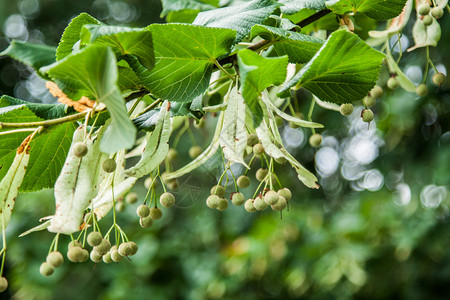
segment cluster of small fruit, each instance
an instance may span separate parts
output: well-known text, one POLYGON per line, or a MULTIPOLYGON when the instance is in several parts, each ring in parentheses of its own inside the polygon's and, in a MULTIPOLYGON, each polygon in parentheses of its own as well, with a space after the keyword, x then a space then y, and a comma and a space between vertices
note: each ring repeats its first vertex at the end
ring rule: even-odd
POLYGON ((420 16, 419 18, 425 26, 430 26, 433 22, 433 18, 435 19, 439 19, 443 16, 444 12, 442 8, 435 6, 432 9, 430 6, 426 1, 418 6, 417 11, 420 16))
MULTIPOLYGON (((67 257, 71 262, 78 263, 85 262, 90 258, 92 262, 97 263, 103 262, 105 263, 120 262, 126 257, 132 256, 137 253, 138 247, 135 242, 129 241, 123 242, 118 245, 111 246, 111 243, 108 238, 104 238, 100 232, 96 231, 92 231, 87 235, 86 242, 93 249, 89 252, 84 246, 84 242, 76 240, 71 241, 68 245, 67 257)), ((63 255, 55 249, 48 254, 45 262, 42 263, 40 267, 40 273, 44 276, 49 276, 53 274, 55 269, 62 265, 64 261, 63 255)))
MULTIPOLYGON (((269 163, 269 169, 262 167, 257 170, 255 174, 255 177, 260 183, 253 197, 246 200, 244 195, 238 189, 244 189, 249 187, 251 182, 249 176, 245 173, 239 176, 235 181, 236 187, 236 191, 231 193, 230 198, 232 203, 236 206, 240 206, 244 205, 245 210, 249 212, 261 211, 265 209, 269 206, 275 211, 282 211, 287 207, 288 201, 292 198, 292 194, 288 188, 281 188, 276 193, 273 189, 274 182, 280 184, 269 163)), ((228 208, 229 202, 225 196, 225 187, 220 184, 221 178, 218 184, 212 187, 210 192, 210 196, 205 200, 208 207, 222 211, 228 208)), ((265 154, 265 149, 255 134, 249 134, 247 138, 247 146, 251 147, 254 158, 259 158, 263 161, 265 154)), ((284 160, 276 160, 280 164, 284 163, 284 160)))
MULTIPOLYGON (((363 102, 364 108, 361 112, 361 117, 362 121, 369 123, 374 120, 374 115, 372 110, 370 108, 376 104, 377 99, 381 98, 384 93, 382 87, 375 85, 365 98, 363 98, 363 102)), ((354 109, 353 104, 349 103, 345 103, 340 105, 340 113, 344 116, 348 116, 352 114, 354 109)))
MULTIPOLYGON (((164 212, 156 206, 150 207, 144 203, 138 206, 136 212, 140 219, 139 223, 141 227, 146 228, 151 226, 155 220, 160 220, 164 212)), ((160 204, 164 207, 169 208, 175 204, 175 198, 173 194, 169 192, 164 192, 159 199, 160 204)))

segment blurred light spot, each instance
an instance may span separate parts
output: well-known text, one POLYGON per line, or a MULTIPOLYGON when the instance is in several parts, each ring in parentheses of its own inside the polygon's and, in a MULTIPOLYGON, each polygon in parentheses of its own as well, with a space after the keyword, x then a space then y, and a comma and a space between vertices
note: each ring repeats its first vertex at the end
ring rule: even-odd
POLYGON ((322 147, 328 146, 329 147, 333 147, 331 148, 338 149, 339 147, 339 141, 335 138, 337 137, 331 136, 323 136, 323 140, 321 144, 322 147))
POLYGON ((401 183, 396 186, 396 190, 393 195, 393 201, 395 205, 401 206, 405 206, 409 204, 411 200, 411 190, 408 184, 402 183, 401 183))
POLYGON ((409 42, 406 36, 404 35, 402 35, 399 42, 398 41, 398 35, 393 35, 395 36, 392 36, 390 41, 390 45, 393 46, 393 51, 399 53, 400 51, 403 52, 408 48, 409 44, 409 42))
POLYGON ((409 66, 408 66, 405 71, 405 74, 413 83, 418 84, 421 82, 423 74, 422 75, 422 70, 419 66, 413 65, 409 66))
POLYGON ((39 12, 40 7, 39 2, 38 0, 23 0, 19 3, 18 7, 21 14, 28 18, 31 18, 37 16, 39 12))
POLYGON ((351 181, 360 179, 364 174, 364 167, 358 164, 353 162, 349 162, 345 161, 342 166, 341 169, 341 173, 343 177, 347 180, 351 181))
POLYGON ((441 203, 445 197, 446 195, 446 188, 441 186, 429 185, 425 187, 421 191, 420 195, 420 199, 423 206, 427 208, 437 208, 441 203))
POLYGON ((384 183, 384 178, 380 171, 376 169, 374 169, 366 172, 362 180, 360 180, 359 184, 361 187, 370 191, 375 191, 380 190, 384 183))
POLYGON ((110 8, 111 14, 112 17, 119 22, 123 22, 124 23, 129 22, 133 20, 136 14, 136 10, 134 7, 123 2, 114 2, 116 3, 112 3, 110 8))
POLYGON ((425 119, 424 124, 428 126, 436 122, 438 115, 435 107, 431 104, 426 104, 423 110, 423 111, 425 115, 425 119))
POLYGON ((360 164, 366 165, 371 163, 377 158, 379 153, 378 148, 374 140, 366 136, 358 135, 353 137, 347 147, 345 155, 347 159, 354 161, 360 164))
POLYGON ((316 153, 315 158, 315 162, 318 170, 321 174, 323 176, 329 176, 335 173, 337 170, 339 166, 340 159, 338 153, 333 148, 329 147, 321 147, 316 153))
POLYGON ((440 147, 445 145, 446 144, 450 143, 450 131, 448 131, 441 135, 441 136, 439 140, 439 145, 440 147))
POLYGON ((283 133, 283 137, 285 141, 286 145, 286 147, 296 148, 300 147, 303 143, 305 139, 303 131, 299 129, 294 129, 286 126, 284 131, 283 133))
POLYGON ((388 175, 387 173, 385 184, 388 189, 392 191, 397 189, 397 185, 403 181, 403 172, 395 171, 389 171, 388 175))
POLYGON ((28 32, 26 24, 26 22, 22 16, 18 14, 13 14, 7 18, 3 25, 3 31, 6 36, 10 38, 22 40, 27 40, 28 36, 28 32))
POLYGON ((446 67, 442 64, 438 64, 437 63, 436 68, 438 71, 439 72, 444 74, 447 75, 447 71, 446 67))

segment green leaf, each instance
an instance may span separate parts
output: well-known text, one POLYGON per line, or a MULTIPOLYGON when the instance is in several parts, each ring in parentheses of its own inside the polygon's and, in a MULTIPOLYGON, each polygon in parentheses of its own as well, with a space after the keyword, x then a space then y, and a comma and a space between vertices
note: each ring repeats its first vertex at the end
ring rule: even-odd
POLYGON ((79 52, 71 55, 41 70, 49 75, 58 85, 71 99, 76 100, 84 96, 105 104, 111 116, 111 123, 104 135, 100 143, 101 151, 107 153, 113 153, 125 148, 126 149, 132 147, 135 141, 136 129, 131 122, 128 116, 126 107, 117 84, 118 76, 116 61, 113 51, 107 46, 99 45, 92 45, 85 48, 79 52))
POLYGON ((144 84, 152 93, 161 98, 177 102, 190 102, 197 96, 203 93, 208 87, 213 66, 216 59, 221 56, 229 53, 232 43, 235 37, 235 32, 231 30, 215 28, 208 28, 197 26, 182 24, 154 24, 149 27, 152 32, 156 62, 155 67, 150 71, 128 57, 127 61, 143 82, 144 84))
POLYGON ((187 10, 173 11, 168 13, 166 17, 166 22, 169 23, 182 23, 191 24, 195 19, 200 11, 201 10, 193 10, 185 9, 187 10))
POLYGON ((27 43, 13 40, 9 46, 4 51, 0 53, 0 56, 7 55, 18 61, 35 69, 40 77, 47 79, 49 79, 39 72, 39 69, 44 66, 49 65, 55 62, 55 57, 56 49, 53 47, 45 45, 27 43))
POLYGON ((303 87, 307 89, 323 101, 341 104, 351 102, 357 100, 361 100, 369 92, 376 82, 384 55, 373 49, 357 36, 345 30, 338 30, 331 34, 326 42, 319 51, 282 89, 279 94, 283 97, 289 96, 289 89, 294 86, 303 87))
POLYGON ((303 1, 295 0, 279 0, 280 4, 284 4, 281 8, 282 13, 290 15, 295 13, 303 9, 321 10, 326 8, 325 4, 325 0, 301 0, 303 1))
MULTIPOLYGON (((7 95, 3 95, 0 99, 0 107, 8 110, 17 109, 21 107, 25 106, 37 116, 45 120, 59 118, 67 115, 64 104, 48 104, 34 103, 21 100, 11 97, 7 95)), ((1 113, 1 108, 0 112, 1 113)))
POLYGON ((96 24, 100 25, 102 23, 86 13, 82 13, 71 20, 70 24, 66 27, 56 51, 56 59, 60 60, 67 56, 71 54, 74 46, 80 39, 80 35, 82 27, 87 24, 96 24))
POLYGON ((212 1, 215 6, 211 5, 206 2, 211 2, 211 1, 187 0, 163 0, 161 1, 162 3, 163 9, 160 16, 163 17, 167 16, 170 12, 185 10, 194 10, 203 11, 208 10, 215 9, 218 4, 219 1, 212 1))
POLYGON ((74 123, 65 123, 44 134, 40 135, 33 139, 30 145, 31 146, 30 159, 25 177, 20 189, 21 192, 32 192, 47 188, 52 188, 61 170, 69 150, 75 128, 74 123))
POLYGON ((240 5, 217 9, 199 13, 193 24, 211 27, 227 28, 235 30, 237 33, 235 43, 239 42, 250 33, 252 27, 256 24, 260 24, 270 16, 275 9, 282 5, 273 0, 253 0, 253 1, 240 5))
POLYGON ((168 152, 169 148, 168 142, 170 137, 170 114, 169 109, 170 103, 166 100, 161 106, 158 116, 158 120, 154 130, 152 133, 147 133, 146 141, 146 145, 142 154, 141 158, 137 164, 129 169, 125 170, 125 175, 140 178, 150 173, 158 167, 165 158, 168 152))
POLYGON ((244 100, 235 86, 230 92, 227 103, 227 107, 224 113, 224 121, 219 140, 224 156, 227 160, 233 163, 240 163, 249 168, 244 160, 244 153, 247 146, 247 130, 245 124, 245 104, 244 100))
POLYGON ((89 44, 98 43, 110 46, 118 58, 119 57, 129 54, 134 55, 146 68, 151 69, 154 65, 155 61, 153 49, 152 35, 150 31, 145 29, 136 29, 127 27, 123 27, 100 25, 84 25, 81 31, 81 44, 89 44))
POLYGON ((276 55, 279 56, 288 55, 290 63, 306 63, 314 56, 323 44, 323 40, 299 33, 279 28, 262 25, 256 25, 251 29, 252 37, 259 36, 269 41, 276 42, 273 47, 276 55))
POLYGON ((288 60, 287 56, 275 58, 265 58, 247 49, 245 49, 238 52, 238 61, 242 84, 240 90, 245 101, 254 116, 254 126, 257 127, 261 121, 263 116, 259 101, 260 93, 266 88, 272 85, 278 85, 284 82, 286 77, 288 60))
POLYGON ((354 13, 359 12, 363 12, 368 16, 374 19, 379 20, 385 20, 393 18, 399 15, 402 11, 405 5, 407 0, 331 0, 325 2, 326 6, 330 9, 336 14, 342 15, 348 13, 352 12, 354 13))
POLYGON ((132 90, 130 91, 139 90, 142 88, 142 82, 138 76, 136 74, 128 65, 126 66, 122 65, 118 65, 118 84, 119 88, 122 92, 125 91, 132 90))

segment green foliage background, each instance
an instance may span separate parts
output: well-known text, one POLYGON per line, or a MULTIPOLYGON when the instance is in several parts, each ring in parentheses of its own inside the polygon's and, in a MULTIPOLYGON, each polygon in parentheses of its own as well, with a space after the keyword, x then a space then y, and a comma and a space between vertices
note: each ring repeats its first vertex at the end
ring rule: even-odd
MULTIPOLYGON (((450 281, 449 225, 450 141, 450 98, 448 85, 439 89, 430 87, 429 97, 418 99, 414 94, 401 91, 388 91, 374 110, 379 117, 376 134, 382 142, 378 158, 369 166, 382 172, 386 184, 376 192, 354 190, 355 182, 349 182, 339 174, 321 181, 321 190, 310 190, 298 181, 294 172, 282 167, 277 170, 283 184, 293 189, 294 197, 290 208, 281 221, 278 214, 264 212, 260 217, 234 207, 222 213, 208 209, 203 202, 220 171, 214 168, 219 162, 214 159, 202 169, 179 180, 180 188, 176 192, 177 208, 165 210, 165 217, 148 229, 140 229, 133 205, 119 215, 119 222, 130 238, 139 244, 139 252, 132 260, 110 265, 89 263, 77 264, 67 262, 48 279, 39 275, 39 265, 45 259, 52 237, 46 230, 18 239, 18 235, 36 224, 39 217, 52 214, 54 202, 51 190, 30 194, 23 194, 17 201, 14 215, 7 231, 8 247, 6 274, 10 282, 9 296, 15 299, 123 299, 127 297, 135 299, 366 299, 398 298, 403 299, 443 298, 450 296, 447 288, 450 281), (432 184, 448 190, 437 205, 427 205, 424 189, 432 184), (402 206, 396 186, 400 183, 407 184, 411 192, 410 201, 402 206)), ((26 20, 28 31, 40 30, 39 36, 46 44, 55 45, 70 18, 84 11, 110 23, 124 24, 114 17, 112 6, 118 1, 58 1, 40 0, 40 10, 26 20)), ((318 109, 313 117, 328 128, 323 135, 342 145, 356 132, 350 121, 336 113, 318 109)), ((7 72, 8 80, 0 80, 0 92, 10 95, 17 93, 17 83, 29 77, 31 71, 7 59, 1 59, 0 74, 7 72)), ((161 22, 159 1, 136 1, 126 1, 139 12, 139 16, 124 23, 129 26, 143 26, 155 22, 161 22)), ((431 50, 433 59, 450 69, 449 50, 450 21, 447 15, 442 21, 443 37, 438 48, 431 50)), ((314 150, 303 144, 293 153, 310 171, 314 169, 314 150)), ((17 1, 17 5, 1 0, 0 23, 19 11, 20 6, 33 1, 17 1)), ((405 55, 402 64, 403 68, 425 62, 424 50, 405 55)), ((214 118, 209 118, 204 129, 194 132, 201 147, 207 145, 214 118)), ((188 162, 189 138, 183 137, 179 144, 180 156, 176 163, 179 168, 188 162)), ((146 191, 141 183, 135 189, 143 198, 146 191)), ((299 106, 306 115, 309 106, 299 100, 299 106)), ((1 50, 7 47, 7 38, 0 37, 1 50)), ((306 97, 300 90, 298 99, 306 97)), ((61 249, 65 252, 63 239, 61 249)))

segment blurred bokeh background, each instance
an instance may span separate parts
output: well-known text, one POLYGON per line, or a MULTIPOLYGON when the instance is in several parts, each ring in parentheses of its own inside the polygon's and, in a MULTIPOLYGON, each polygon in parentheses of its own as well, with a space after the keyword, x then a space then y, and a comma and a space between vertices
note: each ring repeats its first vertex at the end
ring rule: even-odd
MULTIPOLYGON (((75 264, 67 261, 49 279, 39 275, 39 264, 44 261, 53 236, 44 230, 18 239, 19 234, 38 224, 38 218, 52 214, 55 205, 51 190, 21 195, 16 204, 15 213, 7 231, 8 251, 5 273, 11 287, 0 297, 18 299, 299 299, 400 299, 449 298, 450 270, 450 230, 449 217, 450 195, 450 97, 448 85, 439 88, 429 85, 430 93, 424 99, 402 90, 387 91, 375 107, 376 119, 370 126, 360 121, 358 108, 348 119, 335 112, 316 108, 312 119, 325 125, 324 142, 317 150, 306 144, 310 131, 292 128, 286 125, 279 127, 288 149, 308 168, 316 171, 320 178, 321 190, 309 190, 299 182, 290 167, 282 165, 276 169, 282 183, 293 191, 294 196, 289 209, 280 220, 279 214, 266 211, 259 215, 246 213, 242 207, 231 207, 222 213, 208 209, 204 202, 211 186, 215 184, 221 173, 221 156, 214 158, 199 170, 179 180, 176 208, 165 209, 163 219, 147 229, 140 228, 135 211, 137 205, 129 205, 119 215, 119 223, 133 241, 139 244, 139 252, 132 260, 110 265, 91 263, 75 264)), ((132 26, 145 26, 154 22, 165 22, 160 18, 161 6, 160 1, 140 0, 118 1, 0 0, 0 50, 5 49, 11 39, 47 44, 56 46, 63 31, 71 18, 82 12, 87 12, 105 23, 132 26)), ((54 101, 45 88, 44 82, 28 68, 7 58, 0 58, 0 93, 31 101, 50 102, 54 101)), ((441 72, 447 73, 450 63, 450 18, 446 15, 441 21, 443 31, 439 47, 430 49, 431 58, 441 72)), ((415 83, 422 81, 426 52, 422 49, 402 55, 401 67, 415 83)), ((208 145, 215 118, 207 115, 207 126, 201 129, 191 128, 197 143, 203 147, 208 145)), ((174 167, 181 167, 189 161, 187 153, 193 141, 186 133, 178 144, 179 155, 174 167)), ((306 116, 309 106, 309 96, 299 90, 298 106, 306 116)), ((142 199, 147 191, 141 181, 134 189, 142 199)), ((414 41, 406 33, 402 38, 403 50, 414 41)), ((257 185, 254 181, 245 196, 250 197, 257 185)), ((60 242, 61 251, 65 254, 67 238, 60 242)), ((404 31, 411 33, 412 20, 404 31)))

